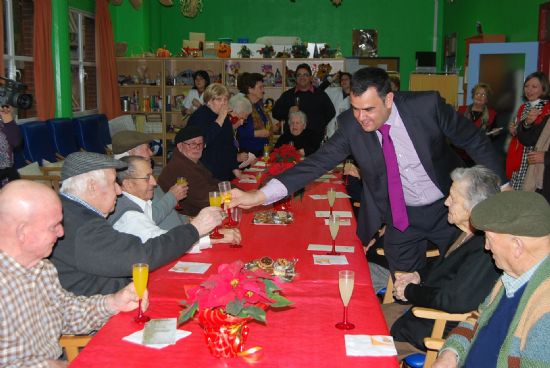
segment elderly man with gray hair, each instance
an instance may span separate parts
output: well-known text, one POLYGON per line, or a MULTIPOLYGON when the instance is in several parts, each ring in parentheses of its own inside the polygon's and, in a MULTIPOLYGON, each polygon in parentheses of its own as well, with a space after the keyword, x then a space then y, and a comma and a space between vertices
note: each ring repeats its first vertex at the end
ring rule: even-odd
MULTIPOLYGON (((452 185, 445 204, 448 208, 448 222, 457 227, 455 241, 449 246, 447 252, 430 265, 412 273, 396 273, 394 288, 394 297, 399 300, 410 303, 414 306, 432 308, 452 313, 464 313, 475 309, 492 288, 499 276, 489 253, 484 250, 485 235, 475 230, 470 223, 470 211, 480 202, 500 192, 500 179, 494 172, 482 166, 476 166, 471 168, 457 168, 451 173, 452 185)), ((410 311, 410 305, 393 303, 383 305, 383 311, 395 342, 398 353, 401 358, 411 353, 421 350, 425 350, 423 338, 430 335, 434 322, 416 317, 410 311)), ((457 324, 448 326, 447 332, 457 324)))
POLYGON ((126 164, 104 155, 88 152, 75 152, 66 157, 61 173, 62 185, 60 194, 64 215, 65 237, 59 241, 52 254, 51 259, 58 271, 62 286, 78 295, 108 294, 118 290, 130 282, 132 274, 132 263, 147 263, 153 270, 179 257, 189 250, 200 238, 221 223, 222 216, 221 209, 214 207, 206 208, 188 224, 178 226, 164 234, 142 243, 139 237, 119 232, 105 219, 113 211, 117 198, 122 192, 115 180, 116 170, 126 168, 126 164))
MULTIPOLYGON (((188 187, 186 184, 181 184, 173 183, 164 192, 159 186, 155 187, 152 202, 152 216, 153 220, 160 228, 168 230, 180 223, 173 211, 177 203, 187 197, 188 187)), ((136 131, 126 130, 116 133, 112 138, 112 146, 114 158, 118 159, 129 156, 139 156, 151 161, 153 154, 149 145, 153 138, 151 135, 136 131)))
POLYGON ((502 270, 503 274, 485 300, 479 307, 477 312, 451 332, 433 368, 480 367, 550 367, 550 349, 548 349, 548 340, 550 336, 550 256, 550 206, 539 193, 516 191, 509 191, 497 194, 482 202, 473 209, 470 222, 477 229, 485 231, 486 237, 485 248, 491 252, 496 266, 502 270))

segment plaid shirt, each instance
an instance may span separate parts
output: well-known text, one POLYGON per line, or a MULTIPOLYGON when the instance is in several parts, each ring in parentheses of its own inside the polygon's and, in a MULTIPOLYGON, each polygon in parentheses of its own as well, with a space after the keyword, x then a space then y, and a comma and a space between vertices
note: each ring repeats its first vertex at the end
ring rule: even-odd
POLYGON ((46 360, 59 358, 62 352, 58 340, 61 334, 85 334, 98 329, 105 323, 112 314, 109 310, 106 303, 106 296, 78 297, 62 288, 59 281, 56 269, 50 261, 44 259, 30 269, 23 267, 8 255, 0 251, 0 367, 48 367, 46 360))

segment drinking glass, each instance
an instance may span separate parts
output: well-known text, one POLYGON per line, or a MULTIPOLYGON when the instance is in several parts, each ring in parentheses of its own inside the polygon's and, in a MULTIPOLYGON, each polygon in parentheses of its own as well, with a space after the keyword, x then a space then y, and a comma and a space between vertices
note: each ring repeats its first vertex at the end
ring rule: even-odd
POLYGON ((263 155, 262 159, 266 164, 267 166, 267 162, 269 161, 270 150, 270 146, 266 144, 263 148, 263 155))
MULTIPOLYGON (((236 207, 232 209, 231 215, 231 219, 234 225, 234 227, 238 227, 241 221, 242 217, 242 209, 238 207, 236 207)), ((239 244, 233 243, 229 245, 231 246, 230 247, 238 248, 242 247, 242 244, 239 244)))
POLYGON ((138 307, 138 315, 134 318, 135 322, 140 323, 144 323, 150 320, 150 317, 146 316, 143 312, 141 307, 142 303, 143 296, 146 289, 148 280, 149 268, 148 264, 142 263, 137 263, 132 265, 132 272, 133 280, 136 292, 139 298, 138 307))
POLYGON ((327 192, 327 197, 330 209, 329 218, 333 213, 333 207, 335 202, 336 196, 336 191, 331 186, 327 192))
POLYGON ((340 217, 333 214, 331 214, 328 219, 329 228, 332 240, 332 247, 331 251, 326 254, 331 255, 340 255, 340 253, 336 252, 336 249, 335 240, 337 236, 339 230, 340 222, 340 217))
MULTIPOLYGON (((353 160, 349 159, 347 159, 344 164, 343 171, 343 173, 345 173, 346 169, 349 169, 349 166, 353 164, 353 160)), ((348 185, 349 179, 349 175, 344 174, 344 182, 345 185, 348 185)))
MULTIPOLYGON (((188 183, 186 178, 184 177, 178 177, 176 180, 176 184, 179 185, 187 185, 188 183)), ((179 211, 183 209, 179 201, 176 204, 176 208, 175 206, 176 211, 179 211)))
POLYGON ((335 327, 339 329, 348 330, 355 329, 355 324, 348 322, 348 318, 347 314, 348 310, 348 305, 352 295, 354 287, 354 271, 348 270, 340 270, 339 273, 339 289, 341 298, 344 305, 343 321, 336 324, 335 327))
MULTIPOLYGON (((213 192, 209 192, 209 202, 210 206, 222 207, 221 206, 222 198, 220 194, 220 192, 214 191, 213 192)), ((216 227, 212 233, 209 235, 210 239, 222 239, 223 235, 218 231, 218 227, 216 227)))
POLYGON ((229 206, 230 204, 232 195, 231 194, 231 183, 228 181, 223 181, 218 184, 219 191, 221 196, 221 200, 224 207, 227 213, 228 219, 227 227, 231 227, 235 225, 234 224, 231 215, 231 210, 229 206))

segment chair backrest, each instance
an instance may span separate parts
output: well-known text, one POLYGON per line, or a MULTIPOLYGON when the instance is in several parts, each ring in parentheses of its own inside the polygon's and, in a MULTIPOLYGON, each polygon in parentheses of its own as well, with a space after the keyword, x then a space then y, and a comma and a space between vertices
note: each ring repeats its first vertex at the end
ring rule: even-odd
POLYGON ((108 146, 112 143, 111 138, 110 130, 109 126, 109 122, 106 115, 102 114, 94 114, 96 115, 91 115, 96 117, 99 123, 99 129, 100 139, 104 147, 108 146))
POLYGON ((56 161, 55 151, 51 143, 48 126, 43 121, 35 121, 20 125, 20 129, 23 137, 24 149, 23 151, 25 159, 30 162, 36 162, 41 163, 43 159, 53 162, 56 161))
MULTIPOLYGON (((74 118, 77 140, 81 148, 87 151, 104 154, 106 153, 103 134, 104 132, 97 114, 95 115, 91 115, 74 118)), ((108 130, 108 125, 107 126, 107 132, 108 130)), ((108 124, 106 121, 105 124, 108 124)))
POLYGON ((57 118, 55 119, 51 119, 46 121, 50 134, 53 146, 55 150, 60 156, 65 157, 71 153, 79 151, 78 143, 76 138, 75 125, 72 119, 66 118, 57 118))
POLYGON ((84 348, 91 339, 91 336, 69 335, 62 335, 59 340, 59 344, 65 351, 67 359, 69 363, 75 359, 79 353, 81 348, 84 348))

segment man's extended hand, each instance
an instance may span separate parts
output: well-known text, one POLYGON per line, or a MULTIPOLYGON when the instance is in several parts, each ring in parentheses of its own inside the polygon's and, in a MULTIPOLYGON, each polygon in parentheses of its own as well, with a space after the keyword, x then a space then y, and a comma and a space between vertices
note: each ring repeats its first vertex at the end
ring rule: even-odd
POLYGON ((231 191, 232 197, 230 205, 231 208, 236 207, 240 207, 246 209, 254 207, 262 204, 265 202, 266 198, 263 192, 256 190, 245 192, 241 190, 237 189, 232 189, 231 191))
POLYGON ((169 190, 169 192, 173 194, 178 202, 183 199, 187 197, 188 189, 188 185, 186 184, 174 184, 169 190))
POLYGON ((439 355, 437 359, 432 366, 432 368, 455 368, 458 366, 456 354, 453 351, 447 350, 445 351, 439 355))
POLYGON ((196 228, 199 233, 201 237, 207 234, 211 231, 217 226, 221 224, 222 220, 222 211, 220 207, 206 207, 201 210, 197 216, 189 222, 196 228))
MULTIPOLYGON (((107 295, 107 305, 110 310, 115 313, 122 312, 130 311, 136 309, 138 305, 139 298, 135 290, 134 282, 132 282, 117 292, 113 294, 107 295)), ((146 289, 142 301, 142 310, 145 311, 148 306, 148 293, 146 289)))

